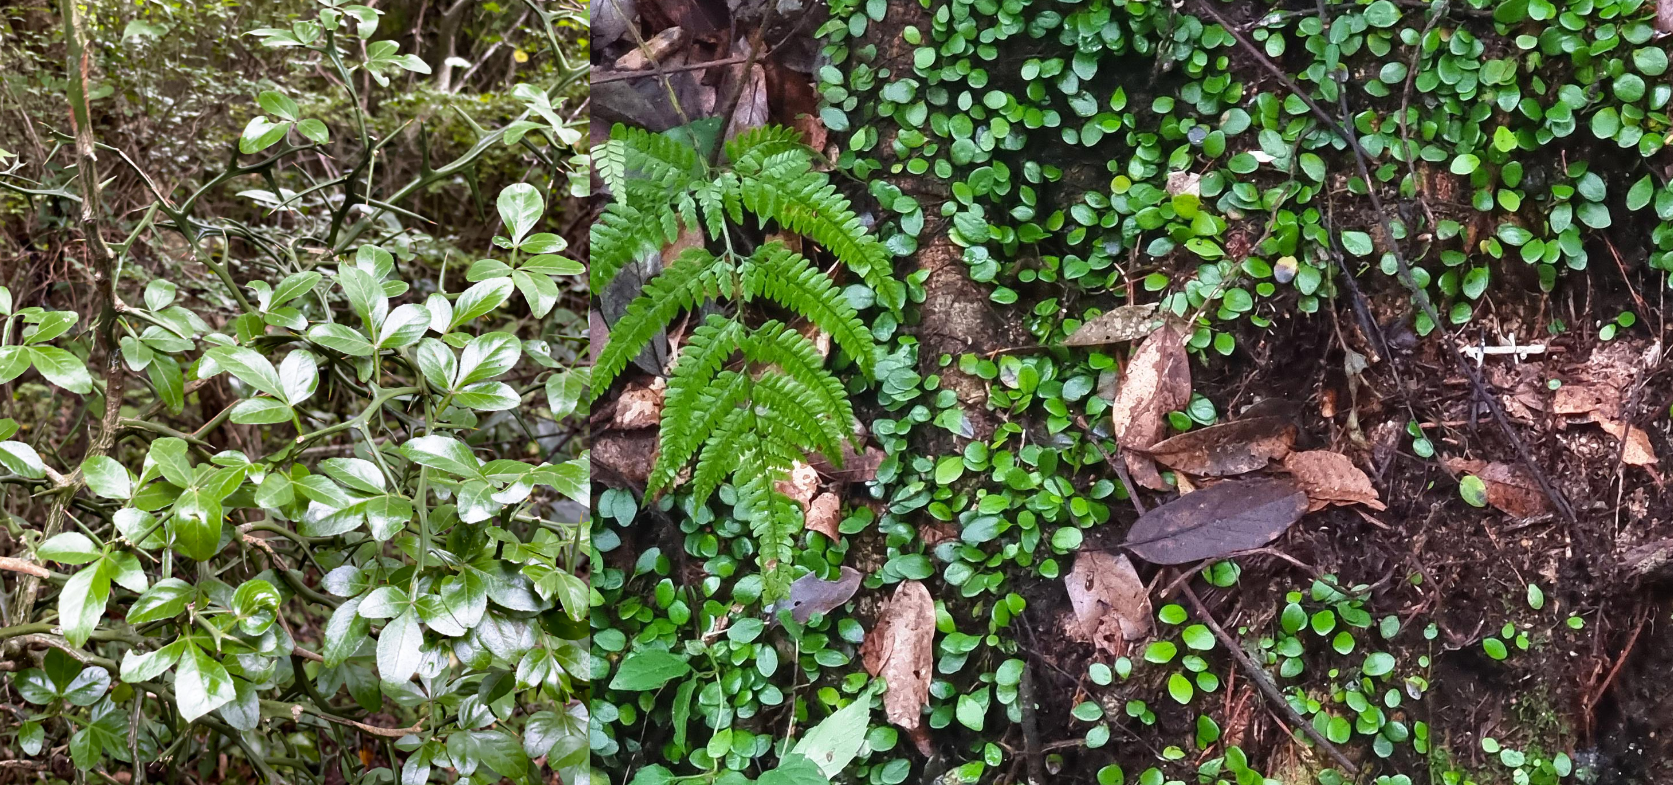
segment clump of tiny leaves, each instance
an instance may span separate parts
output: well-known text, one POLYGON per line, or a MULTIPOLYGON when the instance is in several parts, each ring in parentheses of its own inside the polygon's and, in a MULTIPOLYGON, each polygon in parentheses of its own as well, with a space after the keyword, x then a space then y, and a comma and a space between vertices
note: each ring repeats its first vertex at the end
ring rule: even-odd
MULTIPOLYGON (((548 194, 571 188, 567 172, 538 165, 581 137, 532 90, 529 114, 482 136, 465 156, 399 184, 376 180, 370 162, 391 140, 364 140, 341 180, 306 186, 276 166, 329 139, 332 131, 278 91, 265 92, 229 169, 192 191, 163 192, 118 246, 101 239, 119 219, 101 214, 96 163, 122 160, 95 150, 81 80, 71 78, 71 105, 79 119, 81 219, 101 306, 88 316, 23 304, 0 287, 0 383, 55 406, 0 423, 0 499, 19 558, 9 559, 0 650, 9 715, 0 736, 27 759, 66 752, 84 776, 143 783, 149 764, 196 768, 201 780, 228 758, 263 782, 542 782, 555 769, 568 781, 586 774, 585 526, 578 522, 590 481, 586 454, 556 437, 583 397, 588 373, 555 328, 561 288, 576 291, 582 265, 562 256, 564 239, 546 231, 548 194), (462 170, 510 133, 543 133, 551 149, 525 145, 541 185, 516 182, 497 193, 493 245, 463 276, 430 276, 401 222, 404 196, 462 170), (287 195, 288 210, 262 224, 203 214, 206 195, 263 180, 313 192, 342 187, 337 202, 308 202, 280 185, 257 199, 287 195), (130 257, 137 238, 174 243, 204 266, 182 283, 154 276, 130 257), (58 409, 81 413, 69 439, 56 437, 58 409)), ((423 61, 373 37, 381 11, 324 1, 310 17, 252 34, 338 71, 351 92, 361 69, 381 86, 395 70, 423 71, 423 61)), ((64 3, 66 38, 79 47, 74 4, 64 3)))

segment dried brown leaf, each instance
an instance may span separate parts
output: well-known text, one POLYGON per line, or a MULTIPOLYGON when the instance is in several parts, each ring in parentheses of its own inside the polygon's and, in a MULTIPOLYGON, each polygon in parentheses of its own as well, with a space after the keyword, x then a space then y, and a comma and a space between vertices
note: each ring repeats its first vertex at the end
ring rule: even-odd
POLYGON ((1308 496, 1297 483, 1286 479, 1262 479, 1247 481, 1225 481, 1178 498, 1142 515, 1129 531, 1125 547, 1148 562, 1170 565, 1223 557, 1236 552, 1261 547, 1272 541, 1308 511, 1308 496))
POLYGON ((688 41, 687 33, 679 27, 670 27, 647 40, 643 48, 636 47, 617 59, 614 65, 616 70, 627 71, 636 71, 649 69, 659 62, 665 62, 670 54, 676 51, 688 41))
POLYGON ((1488 504, 1508 514, 1518 517, 1529 517, 1549 512, 1549 499, 1538 486, 1537 482, 1520 467, 1502 463, 1449 457, 1443 459, 1443 465, 1454 474, 1473 474, 1482 480, 1486 488, 1488 504))
POLYGON ((1063 344, 1073 347, 1100 345, 1137 340, 1150 334, 1163 324, 1163 319, 1157 314, 1157 304, 1123 305, 1093 318, 1084 323, 1063 344))
POLYGON ((814 497, 805 514, 807 529, 821 533, 834 542, 840 541, 841 536, 838 528, 841 520, 841 505, 840 500, 835 493, 826 492, 814 497))
POLYGON ((1296 426, 1286 418, 1273 416, 1234 421, 1187 432, 1164 440, 1143 451, 1159 462, 1176 470, 1199 476, 1228 476, 1246 473, 1265 467, 1270 460, 1281 459, 1289 453, 1296 436, 1296 426))
POLYGON ((1361 504, 1376 510, 1386 510, 1368 476, 1345 456, 1327 449, 1292 453, 1284 459, 1284 468, 1293 475, 1296 481, 1312 501, 1312 509, 1317 510, 1329 505, 1361 504))
POLYGON ((1112 656, 1125 656, 1131 642, 1142 639, 1150 633, 1152 608, 1146 588, 1127 556, 1100 551, 1085 551, 1077 556, 1073 569, 1065 579, 1065 585, 1077 621, 1070 627, 1079 639, 1112 656))
POLYGON ((898 585, 892 598, 881 612, 875 628, 868 634, 861 650, 861 660, 870 674, 883 677, 887 685, 884 700, 885 713, 890 721, 904 730, 911 731, 919 727, 932 679, 935 624, 934 602, 927 588, 919 581, 906 581, 898 585))
POLYGON ((1625 438, 1625 445, 1621 452, 1621 462, 1627 465, 1647 468, 1658 463, 1653 447, 1646 432, 1638 428, 1614 419, 1607 418, 1594 411, 1590 419, 1618 440, 1625 438))
MULTIPOLYGON (((1172 325, 1163 325, 1145 339, 1126 368, 1111 408, 1112 432, 1120 447, 1138 450, 1148 450, 1165 436, 1167 427, 1166 414, 1184 407, 1189 400, 1191 385, 1189 362, 1181 334, 1172 325)), ((1123 456, 1136 482, 1157 490, 1167 489, 1152 461, 1145 456, 1125 452, 1123 456)))
POLYGON ((631 384, 620 396, 616 402, 613 423, 614 428, 627 430, 658 425, 664 401, 665 383, 663 379, 657 378, 649 385, 631 384))

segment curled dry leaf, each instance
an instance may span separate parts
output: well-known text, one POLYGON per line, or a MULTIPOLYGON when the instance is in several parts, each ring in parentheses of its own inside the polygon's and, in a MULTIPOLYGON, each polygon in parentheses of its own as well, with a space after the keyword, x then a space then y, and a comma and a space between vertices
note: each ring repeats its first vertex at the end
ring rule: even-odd
POLYGON ((1621 451, 1621 462, 1627 465, 1636 466, 1648 469, 1658 463, 1653 447, 1646 432, 1636 427, 1621 421, 1606 418, 1594 412, 1591 419, 1616 439, 1626 441, 1621 451))
POLYGON ((881 612, 876 626, 867 636, 861 650, 862 661, 869 673, 883 678, 887 685, 884 701, 885 712, 890 722, 909 732, 920 727, 923 708, 927 705, 930 683, 933 676, 933 659, 935 624, 934 602, 925 586, 917 581, 906 581, 898 585, 894 595, 881 612))
POLYGON ((1454 474, 1473 474, 1482 480, 1486 488, 1488 504, 1508 514, 1519 517, 1529 517, 1549 512, 1549 500, 1535 481, 1520 467, 1502 463, 1449 457, 1443 459, 1443 465, 1454 474))
POLYGON ((872 446, 866 446, 862 452, 856 452, 850 442, 844 441, 841 446, 842 464, 840 468, 832 464, 821 454, 811 455, 811 465, 822 475, 828 478, 834 483, 864 483, 875 479, 878 468, 887 456, 883 450, 872 446))
POLYGON ((1150 633, 1152 608, 1145 586, 1127 556, 1100 551, 1084 551, 1077 556, 1073 569, 1065 579, 1065 584, 1076 618, 1070 629, 1084 642, 1092 643, 1098 650, 1117 657, 1126 655, 1130 642, 1142 639, 1150 633))
POLYGON ((1290 472, 1311 501, 1310 512, 1331 505, 1362 504, 1374 510, 1386 510, 1368 476, 1346 457, 1333 451, 1316 450, 1291 453, 1284 461, 1284 469, 1290 472))
POLYGON ((1224 557, 1236 552, 1262 547, 1276 538, 1309 510, 1308 496, 1297 483, 1287 479, 1261 479, 1248 481, 1224 481, 1180 497, 1142 515, 1129 532, 1124 546, 1143 559, 1156 564, 1171 565, 1224 557))
POLYGON ((655 378, 650 385, 631 385, 621 394, 616 403, 613 424, 615 428, 626 430, 647 427, 653 427, 659 424, 664 401, 665 381, 660 378, 655 378))
POLYGON ((1158 305, 1153 303, 1142 305, 1123 305, 1093 318, 1084 323, 1064 342, 1065 346, 1075 347, 1100 345, 1137 340, 1150 334, 1163 324, 1163 319, 1158 313, 1158 305))
POLYGON ((796 501, 806 511, 819 487, 819 473, 808 463, 798 461, 793 464, 788 478, 775 483, 775 490, 796 501))
POLYGON ((1159 462, 1176 470, 1199 476, 1229 476, 1251 472, 1265 467, 1270 460, 1281 459, 1289 453, 1296 436, 1296 426, 1285 417, 1268 416, 1230 422, 1184 433, 1159 442, 1144 452, 1159 462))
POLYGON ((840 569, 840 577, 836 581, 825 580, 812 573, 805 575, 793 582, 789 588, 789 597, 775 604, 770 610, 771 617, 776 621, 779 612, 788 608, 795 622, 806 624, 814 614, 827 614, 847 603, 857 591, 864 575, 854 568, 845 566, 840 569))
MULTIPOLYGON (((1111 408, 1112 430, 1118 444, 1127 450, 1148 450, 1163 438, 1168 427, 1166 417, 1169 412, 1183 408, 1189 400, 1191 389, 1189 359, 1180 332, 1170 325, 1163 325, 1146 338, 1126 368, 1111 408)), ((1135 481, 1151 489, 1162 490, 1167 488, 1150 457, 1123 451, 1123 457, 1135 481)))
POLYGON ((838 528, 841 520, 841 505, 840 500, 835 493, 826 492, 814 497, 805 514, 807 529, 821 533, 834 542, 840 540, 841 536, 838 528))

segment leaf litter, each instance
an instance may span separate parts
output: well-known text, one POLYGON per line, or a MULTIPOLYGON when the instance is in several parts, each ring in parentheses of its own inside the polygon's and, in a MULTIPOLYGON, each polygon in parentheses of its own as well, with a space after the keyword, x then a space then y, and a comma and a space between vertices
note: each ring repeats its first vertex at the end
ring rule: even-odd
POLYGON ((1071 633, 1080 640, 1094 645, 1098 650, 1117 657, 1125 655, 1133 642, 1145 638, 1151 631, 1152 606, 1145 586, 1127 556, 1094 550, 1079 554, 1071 571, 1065 579, 1065 586, 1074 611, 1074 621, 1070 626, 1071 633))
POLYGON ((1155 564, 1173 565, 1223 557, 1236 552, 1262 547, 1277 538, 1309 510, 1309 496, 1296 481, 1280 478, 1265 478, 1253 480, 1229 480, 1189 493, 1144 514, 1132 526, 1124 546, 1137 556, 1155 564))
POLYGON ((1242 474, 1265 468, 1271 460, 1281 459, 1289 453, 1297 434, 1296 426, 1286 418, 1279 416, 1264 416, 1229 422, 1187 432, 1161 441, 1142 451, 1157 461, 1173 469, 1198 476, 1222 477, 1242 474))
POLYGON ((1284 459, 1284 467, 1306 493, 1310 501, 1309 511, 1315 511, 1331 505, 1343 505, 1360 504, 1378 511, 1386 509, 1369 477, 1343 454, 1326 450, 1315 450, 1292 453, 1284 459))
POLYGON ((770 610, 770 614, 775 620, 780 611, 788 609, 796 622, 806 624, 815 614, 827 614, 847 603, 857 591, 863 579, 863 573, 851 567, 842 566, 837 580, 826 580, 810 572, 790 584, 788 598, 777 603, 770 610))
POLYGON ((1090 319, 1080 326, 1062 345, 1069 347, 1094 346, 1138 340, 1149 335, 1165 322, 1158 314, 1158 304, 1152 303, 1141 305, 1124 305, 1090 319))
POLYGON ((867 635, 861 649, 861 659, 868 672, 875 677, 882 677, 887 685, 884 700, 885 713, 890 722, 910 733, 919 729, 924 708, 928 701, 930 683, 934 673, 933 662, 935 624, 936 620, 934 602, 927 588, 920 581, 908 580, 898 585, 892 597, 880 612, 876 625, 867 635))
POLYGON ((1171 325, 1163 325, 1147 336, 1126 367, 1111 407, 1112 432, 1118 445, 1124 448, 1122 456, 1136 483, 1155 490, 1168 489, 1150 456, 1130 452, 1148 450, 1162 440, 1168 429, 1167 413, 1186 407, 1191 395, 1191 376, 1188 356, 1181 333, 1171 325))
POLYGON ((1448 471, 1458 475, 1474 475, 1482 480, 1486 489, 1486 502, 1495 508, 1515 517, 1533 517, 1550 511, 1549 500, 1532 477, 1523 468, 1502 463, 1452 457, 1445 457, 1442 462, 1448 471))

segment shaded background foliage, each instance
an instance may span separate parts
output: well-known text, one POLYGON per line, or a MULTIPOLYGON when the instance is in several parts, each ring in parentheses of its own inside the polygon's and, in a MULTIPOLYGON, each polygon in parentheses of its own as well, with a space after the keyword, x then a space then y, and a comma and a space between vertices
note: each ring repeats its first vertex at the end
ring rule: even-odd
MULTIPOLYGON (((85 10, 92 137, 101 145, 101 233, 109 243, 124 239, 115 295, 136 309, 186 308, 210 330, 233 334, 242 304, 204 260, 218 260, 241 286, 291 273, 272 248, 291 248, 304 269, 354 263, 354 247, 337 260, 320 243, 324 216, 342 205, 333 188, 303 194, 292 208, 275 209, 274 192, 289 197, 317 183, 347 176, 364 153, 356 115, 364 115, 365 135, 382 146, 370 168, 374 200, 466 154, 484 137, 529 114, 529 88, 545 94, 573 138, 554 144, 530 131, 521 143, 494 142, 462 171, 434 180, 374 218, 360 242, 376 242, 393 255, 393 278, 414 285, 398 302, 468 288, 466 268, 479 257, 507 258, 493 238, 508 233, 495 198, 515 183, 533 184, 547 209, 535 229, 568 237, 571 257, 585 253, 579 201, 585 196, 585 87, 568 61, 586 42, 585 18, 574 4, 457 1, 383 4, 377 32, 367 41, 343 34, 349 60, 364 61, 368 47, 386 40, 422 60, 430 73, 394 71, 383 88, 363 70, 351 71, 359 113, 336 75, 308 51, 268 48, 247 32, 316 17, 316 2, 93 4, 85 10), (205 191, 193 212, 206 257, 147 215, 155 189, 179 201, 235 165, 247 165, 285 148, 238 156, 240 134, 263 110, 255 96, 276 89, 330 129, 330 141, 205 191), (171 301, 160 296, 162 280, 177 286, 171 301)), ((79 226, 79 184, 66 94, 70 87, 63 20, 52 3, 0 7, 0 259, 0 286, 10 292, 10 312, 33 307, 80 314, 72 331, 58 339, 99 377, 104 357, 88 353, 102 306, 95 280, 98 264, 79 226)), ((112 660, 40 645, 13 609, 23 573, 0 570, 0 669, 19 673, 0 680, 0 759, 0 782, 14 775, 83 779, 106 774, 82 763, 86 740, 103 732, 137 739, 140 755, 150 753, 172 705, 129 703, 130 686, 58 694, 87 663, 111 668, 112 660), (158 722, 127 717, 128 706, 158 705, 158 722), (42 717, 51 744, 42 751, 38 730, 19 723, 42 717), (83 748, 62 738, 80 728, 83 748), (78 718, 63 726, 47 710, 78 718)), ((582 363, 581 287, 560 275, 555 305, 534 310, 516 294, 481 327, 522 338, 522 362, 503 379, 534 398, 522 409, 483 413, 467 432, 479 455, 557 464, 584 457, 581 423, 537 391, 550 371, 582 363)), ((250 745, 208 718, 174 739, 165 760, 120 774, 130 779, 274 779, 273 762, 289 760, 287 776, 329 782, 390 780, 417 745, 340 724, 327 733, 302 725, 250 745), (252 749, 278 756, 252 767, 252 749)), ((110 455, 137 474, 152 438, 169 433, 200 440, 206 452, 234 450, 261 457, 286 445, 289 425, 236 424, 216 417, 253 392, 223 373, 193 384, 195 351, 180 357, 189 384, 181 406, 171 408, 149 391, 143 372, 129 371, 122 416, 151 420, 152 432, 124 426, 110 455)), ((34 447, 46 465, 70 474, 96 441, 103 397, 71 395, 31 370, 0 385, 0 419, 20 424, 8 438, 34 447)), ((54 496, 13 471, 0 484, 0 560, 30 566, 54 496)), ((306 565, 304 604, 285 586, 279 615, 301 647, 323 636, 324 568, 339 559, 317 538, 273 542, 293 566, 306 565)), ((338 691, 331 710, 384 729, 412 724, 411 702, 384 703, 367 663, 359 676, 320 677, 338 691)), ((480 728, 507 710, 478 704, 447 744, 457 771, 508 758, 480 728)), ((367 404, 349 378, 327 372, 304 417, 314 422, 346 422, 367 404)), ((129 601, 113 599, 110 614, 87 648, 118 658, 136 639, 117 620, 129 601)), ((221 553, 215 568, 231 586, 250 581, 269 560, 236 547, 221 553)), ((302 451, 305 461, 367 453, 346 431, 302 451)), ((535 516, 571 523, 584 514, 579 506, 541 489, 535 516)), ((392 449, 424 422, 410 420, 382 434, 392 449)), ((56 591, 49 585, 34 608, 50 621, 56 591)), ((449 756, 424 750, 439 777, 449 756)), ((584 705, 585 693, 570 693, 571 709, 584 705)), ((518 717, 513 732, 534 736, 518 717)), ((359 324, 345 308, 336 321, 359 324)), ((575 532, 545 520, 546 530, 575 532)))

